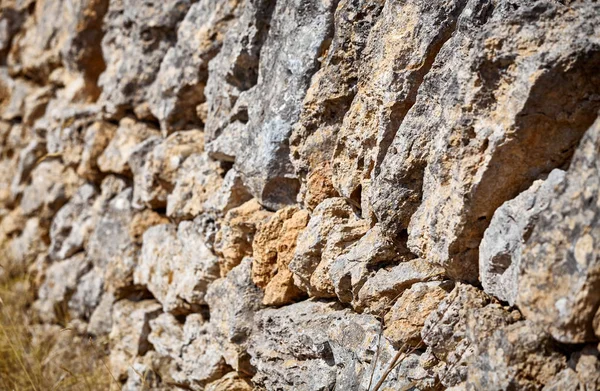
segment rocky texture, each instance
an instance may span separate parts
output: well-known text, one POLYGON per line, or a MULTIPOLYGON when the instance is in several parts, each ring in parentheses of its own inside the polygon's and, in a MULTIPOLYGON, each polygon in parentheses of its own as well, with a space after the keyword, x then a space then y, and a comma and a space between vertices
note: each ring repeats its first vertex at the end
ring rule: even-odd
POLYGON ((560 185, 564 179, 565 172, 557 169, 551 172, 547 179, 535 181, 530 187, 515 198, 506 202, 496 210, 488 228, 485 233, 480 246, 479 261, 480 277, 484 290, 489 294, 514 305, 518 294, 519 278, 523 248, 538 220, 540 213, 547 208, 550 201, 554 196, 556 187, 560 185))
POLYGON ((539 221, 531 234, 523 253, 522 266, 522 275, 519 281, 518 304, 525 316, 544 325, 556 340, 573 343, 595 340, 592 323, 596 310, 600 304, 598 289, 600 285, 600 259, 596 245, 600 240, 600 227, 598 217, 600 202, 597 191, 600 187, 600 168, 594 156, 600 151, 600 120, 596 122, 583 137, 564 179, 556 188, 548 206, 540 215, 539 221))
POLYGON ((598 230, 600 67, 600 6, 590 1, 516 0, 211 0, 158 2, 150 0, 7 0, 0 4, 0 282, 26 275, 36 295, 30 312, 43 329, 69 328, 81 338, 108 339, 112 371, 124 390, 379 390, 598 390, 600 319, 598 230))

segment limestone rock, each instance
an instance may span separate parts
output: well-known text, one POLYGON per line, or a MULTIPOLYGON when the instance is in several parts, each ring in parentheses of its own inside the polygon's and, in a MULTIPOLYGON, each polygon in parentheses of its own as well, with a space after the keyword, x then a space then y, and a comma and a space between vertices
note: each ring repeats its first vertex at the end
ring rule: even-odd
POLYGON ((220 230, 217 232, 214 246, 215 252, 220 258, 222 276, 226 275, 230 270, 241 262, 244 257, 248 256, 252 256, 252 243, 257 229, 260 224, 266 221, 272 214, 262 208, 257 201, 253 199, 236 208, 230 210, 225 216, 221 223, 220 230))
POLYGON ((564 179, 565 172, 557 169, 552 171, 546 180, 535 181, 527 190, 512 200, 505 202, 501 207, 497 209, 483 238, 479 250, 479 261, 480 279, 486 292, 514 306, 518 291, 519 272, 523 248, 537 221, 540 213, 546 208, 554 194, 555 187, 560 185, 564 179))
POLYGON ((252 391, 253 387, 249 381, 245 379, 240 377, 236 372, 230 372, 223 377, 211 383, 206 386, 206 391, 252 391))
POLYGON ((247 112, 248 121, 242 134, 246 146, 245 153, 236 155, 236 164, 252 194, 264 205, 271 209, 276 209, 294 203, 299 187, 289 156, 289 139, 293 125, 299 117, 301 102, 308 88, 312 76, 318 68, 318 58, 322 56, 331 34, 334 8, 337 2, 316 0, 302 1, 295 0, 289 3, 276 3, 271 18, 270 28, 260 53, 260 61, 256 85, 247 92, 248 107, 247 112))
POLYGON ((443 361, 444 367, 439 375, 441 384, 447 387, 454 386, 466 380, 468 359, 472 356, 474 350, 467 336, 467 323, 470 312, 486 306, 490 302, 490 298, 483 292, 469 285, 458 283, 452 291, 427 318, 421 333, 422 340, 439 360, 443 361))
POLYGON ((78 284, 81 277, 89 270, 90 262, 86 259, 85 254, 80 253, 68 259, 55 263, 49 267, 45 274, 45 280, 39 290, 39 296, 38 300, 35 304, 35 310, 44 321, 49 322, 57 321, 63 323, 69 318, 68 309, 68 303, 78 284))
POLYGON ((120 391, 136 391, 142 389, 154 391, 167 391, 171 388, 169 385, 165 384, 167 379, 161 378, 163 368, 166 364, 166 359, 159 356, 155 351, 149 351, 142 357, 137 358, 133 364, 127 369, 127 380, 120 391))
POLYGON ((137 302, 122 300, 114 304, 112 319, 113 326, 109 336, 111 352, 110 359, 111 372, 118 380, 125 380, 129 368, 134 362, 136 356, 142 356, 152 347, 148 341, 148 335, 150 331, 149 322, 160 314, 161 310, 161 305, 153 300, 145 300, 137 302))
POLYGON ((85 0, 74 3, 62 0, 56 1, 37 1, 33 10, 33 15, 26 20, 21 32, 14 37, 8 60, 12 73, 26 76, 38 81, 45 81, 53 70, 60 66, 62 61, 68 67, 83 73, 90 79, 97 78, 104 66, 103 60, 99 59, 101 52, 99 42, 102 36, 101 23, 108 4, 108 0, 85 0))
POLYGON ((140 259, 134 274, 134 284, 146 285, 148 289, 163 306, 164 312, 188 312, 196 306, 205 304, 205 296, 208 285, 219 276, 219 264, 217 259, 204 244, 197 227, 194 223, 185 221, 176 226, 171 224, 155 225, 144 232, 140 259))
POLYGON ((597 245, 600 241, 600 225, 596 216, 600 207, 600 199, 597 191, 600 187, 600 175, 597 159, 600 149, 600 121, 596 121, 586 133, 577 150, 563 181, 556 186, 548 206, 540 215, 539 220, 527 242, 522 256, 517 304, 527 319, 543 324, 553 337, 561 342, 576 343, 595 340, 592 322, 596 309, 600 303, 600 296, 597 292, 600 285, 600 254, 597 249, 597 245))
POLYGON ((145 0, 141 3, 135 0, 110 0, 104 27, 106 31, 102 41, 102 50, 106 63, 106 69, 99 78, 99 84, 102 89, 100 100, 106 104, 109 112, 118 112, 128 108, 134 109, 142 116, 149 115, 149 110, 146 104, 150 86, 155 80, 162 61, 170 48, 174 45, 177 39, 176 29, 190 8, 192 1, 186 0, 155 4, 152 0, 145 0))
POLYGON ((227 276, 212 283, 209 287, 206 297, 210 310, 210 324, 215 328, 214 337, 221 347, 221 352, 227 364, 237 371, 249 375, 253 373, 246 350, 248 346, 248 339, 251 335, 254 327, 254 314, 262 307, 263 293, 252 281, 252 258, 245 258, 241 263, 230 271, 227 276))
POLYGON ((335 289, 335 293, 341 302, 357 305, 359 300, 359 292, 368 279, 374 276, 377 269, 384 265, 394 264, 410 260, 414 257, 400 241, 389 238, 378 224, 368 230, 364 235, 348 248, 347 252, 334 258, 329 270, 329 275, 335 289))
POLYGON ((362 189, 368 191, 370 180, 376 172, 402 120, 415 101, 417 91, 443 44, 453 33, 458 17, 467 0, 444 1, 434 5, 427 0, 408 3, 400 2, 386 2, 377 23, 372 27, 363 55, 370 60, 364 64, 364 74, 359 74, 356 94, 340 128, 333 158, 333 183, 342 196, 355 199, 360 202, 362 189), (354 132, 357 127, 365 130, 361 132, 354 132))
POLYGON ((150 99, 150 109, 156 118, 160 121, 163 129, 183 129, 187 126, 198 124, 200 120, 196 114, 196 106, 204 102, 204 90, 208 77, 208 63, 218 52, 221 46, 223 37, 236 19, 237 10, 243 2, 239 0, 221 2, 208 0, 201 0, 190 7, 185 17, 178 26, 176 43, 173 47, 169 48, 161 62, 156 78, 153 84, 150 99))
POLYGON ((478 35, 468 62, 458 70, 461 87, 457 88, 459 109, 436 133, 436 143, 431 149, 423 185, 423 200, 409 225, 409 248, 423 258, 445 266, 449 276, 476 281, 479 244, 495 210, 505 201, 513 198, 542 175, 569 162, 580 139, 596 117, 600 102, 594 98, 599 89, 596 69, 600 61, 597 36, 589 33, 598 20, 598 5, 587 3, 567 7, 551 2, 542 2, 535 6, 525 6, 486 25, 478 35), (533 40, 541 43, 534 52, 525 49, 533 40))
POLYGON ((384 336, 399 349, 404 343, 410 346, 418 346, 421 342, 421 331, 428 316, 437 309, 441 301, 447 296, 452 284, 446 281, 442 282, 434 282, 416 283, 402 293, 389 311, 385 316, 385 327, 384 336))
POLYGON ((220 160, 233 161, 243 146, 243 141, 240 133, 244 131, 248 118, 248 103, 245 96, 246 92, 257 84, 260 52, 269 31, 271 17, 275 2, 268 0, 253 1, 245 1, 239 7, 240 12, 238 22, 231 25, 223 38, 223 42, 221 50, 209 64, 209 72, 205 90, 206 103, 202 106, 206 113, 205 125, 207 148, 212 157, 220 160))
MULTIPOLYGON (((249 352, 257 371, 252 380, 255 385, 269 389, 298 390, 345 390, 349 389, 366 390, 369 384, 372 366, 375 365, 373 384, 377 382, 397 352, 386 340, 378 341, 380 322, 370 315, 357 315, 341 308, 340 304, 314 301, 305 301, 276 309, 268 309, 258 312, 256 316, 257 328, 252 337, 249 352), (379 346, 380 353, 376 362, 374 357, 379 346)), ((431 373, 419 365, 419 354, 409 354, 390 374, 384 382, 384 389, 402 389, 417 384, 425 389, 432 386, 435 380, 431 373)))
POLYGON ((128 160, 138 144, 150 138, 159 137, 160 133, 156 130, 142 123, 139 123, 129 117, 121 120, 114 136, 109 144, 98 159, 98 166, 102 172, 110 172, 118 174, 130 174, 130 168, 128 164, 128 160))
POLYGON ((294 256, 288 267, 294 275, 295 285, 308 292, 310 296, 325 297, 334 297, 335 294, 333 284, 329 275, 330 266, 336 257, 344 253, 350 245, 359 239, 369 228, 367 222, 358 218, 349 204, 343 198, 332 198, 326 200, 315 209, 305 230, 298 236, 297 245, 294 256))
MULTIPOLYGON (((168 194, 174 189, 177 178, 178 170, 190 155, 202 152, 203 148, 203 133, 196 130, 177 132, 171 135, 162 141, 150 144, 150 151, 140 154, 140 162, 137 162, 134 172, 134 203, 142 207, 158 208, 165 207, 168 194)), ((134 155, 138 154, 142 146, 138 145, 137 151, 134 155)))
POLYGON ((374 276, 366 281, 358 292, 358 297, 354 305, 357 310, 364 310, 368 308, 369 312, 379 313, 383 310, 389 308, 394 300, 405 290, 409 288, 416 283, 434 280, 440 280, 443 276, 443 269, 420 259, 416 259, 401 263, 388 269, 384 268, 378 270, 374 276))
POLYGON ((292 162, 299 177, 307 181, 307 193, 305 203, 313 210, 323 199, 311 201, 316 196, 315 187, 311 182, 322 181, 326 183, 327 192, 333 193, 333 186, 331 182, 331 168, 329 164, 334 152, 336 139, 345 117, 359 88, 357 81, 362 75, 362 69, 367 70, 368 57, 364 53, 372 30, 379 18, 385 2, 378 0, 353 1, 343 0, 338 3, 334 16, 334 30, 327 56, 323 60, 320 68, 313 77, 302 106, 301 114, 293 129, 290 139, 290 146, 292 162))
POLYGON ((88 333, 97 336, 104 336, 109 334, 112 328, 112 312, 115 299, 113 295, 107 292, 103 294, 98 305, 90 316, 88 324, 88 333))
POLYGON ((210 159, 206 153, 199 154, 195 153, 188 157, 179 168, 175 182, 175 186, 172 191, 167 197, 167 216, 179 219, 190 219, 195 217, 204 211, 206 207, 205 204, 211 197, 219 191, 223 181, 221 174, 223 173, 219 163, 210 159))
POLYGON ((49 256, 53 259, 58 260, 62 260, 73 255, 84 248, 96 222, 96 216, 93 212, 92 207, 98 192, 91 184, 86 184, 78 189, 73 198, 56 213, 50 228, 50 235, 51 243, 49 251, 49 256))
POLYGON ((21 207, 24 214, 29 215, 35 215, 45 220, 50 220, 54 213, 66 203, 82 184, 82 180, 78 177, 72 168, 66 167, 57 160, 53 159, 44 161, 39 164, 32 170, 30 184, 23 191, 21 202, 21 207))
POLYGON ((98 174, 99 170, 97 161, 109 143, 116 131, 117 127, 111 123, 105 122, 95 122, 86 129, 83 136, 83 148, 81 154, 80 163, 77 169, 77 174, 89 180, 94 180, 98 174))
POLYGON ((222 182, 221 187, 206 200, 204 207, 208 212, 216 213, 220 215, 224 215, 230 210, 239 206, 252 199, 252 197, 247 188, 243 183, 240 173, 235 168, 231 168, 225 175, 222 182))
POLYGON ((266 223, 261 225, 256 233, 252 246, 253 250, 252 277, 254 283, 265 290, 265 295, 262 304, 275 306, 288 304, 301 297, 302 293, 293 283, 293 276, 288 267, 294 255, 298 235, 306 226, 309 220, 308 212, 301 210, 293 206, 278 210, 266 223))
POLYGON ((552 343, 548 335, 541 329, 529 321, 523 321, 493 329, 483 338, 472 341, 476 346, 473 359, 469 367, 466 386, 466 390, 509 390, 513 389, 524 390, 538 390, 560 371, 565 367, 565 360, 563 356, 552 348, 552 343))

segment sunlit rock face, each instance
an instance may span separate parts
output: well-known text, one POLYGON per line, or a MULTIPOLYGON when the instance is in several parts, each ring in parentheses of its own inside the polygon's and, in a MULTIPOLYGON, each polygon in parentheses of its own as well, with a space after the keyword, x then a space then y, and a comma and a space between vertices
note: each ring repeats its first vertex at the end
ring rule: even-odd
POLYGON ((85 336, 108 342, 110 369, 122 390, 335 390, 587 390, 600 389, 600 118, 600 5, 584 0, 173 0, 8 0, 0 3, 0 250, 2 279, 10 266, 28 275, 36 294, 31 310, 36 322, 61 325, 85 336))

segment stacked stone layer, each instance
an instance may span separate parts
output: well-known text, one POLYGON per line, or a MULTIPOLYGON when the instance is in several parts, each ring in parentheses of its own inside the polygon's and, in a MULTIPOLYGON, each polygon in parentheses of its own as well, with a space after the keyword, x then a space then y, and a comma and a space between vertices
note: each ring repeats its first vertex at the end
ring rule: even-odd
POLYGON ((0 242, 4 264, 30 273, 37 293, 32 309, 38 322, 69 327, 84 335, 109 338, 111 371, 125 390, 328 390, 600 390, 600 45, 600 6, 592 1, 525 0, 5 0, 0 6, 0 242))

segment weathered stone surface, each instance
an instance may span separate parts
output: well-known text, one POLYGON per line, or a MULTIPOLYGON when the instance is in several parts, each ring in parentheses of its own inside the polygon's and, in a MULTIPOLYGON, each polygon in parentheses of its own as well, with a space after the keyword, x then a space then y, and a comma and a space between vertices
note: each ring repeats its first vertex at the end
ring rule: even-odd
POLYGON ((519 273, 523 248, 536 223, 541 212, 548 207, 549 202, 554 196, 555 188, 561 185, 565 175, 564 171, 556 169, 551 172, 547 179, 535 181, 528 189, 512 200, 506 202, 496 210, 488 228, 485 232, 479 250, 479 262, 480 278, 484 291, 514 306, 518 293, 519 273))
POLYGON ((368 229, 368 223, 358 218, 349 204, 343 198, 334 198, 326 200, 315 209, 305 230, 298 236, 297 245, 294 256, 288 267, 294 275, 295 284, 312 296, 323 297, 335 297, 333 284, 329 276, 329 268, 335 258, 343 253, 351 244, 359 239, 368 229))
POLYGON ((174 188, 167 198, 167 216, 179 219, 190 219, 195 217, 204 211, 206 207, 205 203, 215 194, 219 191, 223 181, 222 174, 223 172, 218 162, 211 160, 205 152, 201 154, 193 154, 186 159, 178 170, 174 188))
POLYGON ((227 276, 212 283, 209 287, 206 297, 210 310, 210 323, 214 330, 213 336, 221 348, 220 350, 227 364, 237 371, 250 376, 253 372, 246 350, 249 345, 248 339, 254 327, 254 313, 262 307, 263 293, 252 281, 252 258, 245 258, 241 263, 230 271, 227 276))
POLYGON ((248 122, 243 133, 244 141, 247 146, 246 152, 236 156, 236 164, 252 194, 263 204, 273 210, 294 203, 299 187, 289 156, 289 138, 294 122, 298 119, 300 112, 300 104, 309 86, 311 77, 318 67, 318 60, 327 45, 326 40, 331 36, 333 13, 336 1, 295 1, 288 3, 276 3, 272 16, 268 35, 261 50, 257 84, 248 93, 246 100, 249 104, 247 110, 248 122))
POLYGON ((422 340, 430 348, 432 352, 442 363, 439 376, 441 384, 447 387, 456 385, 466 380, 468 359, 472 356, 474 350, 467 336, 467 325, 469 313, 474 310, 485 307, 490 302, 490 298, 483 292, 469 285, 458 283, 453 290, 427 318, 421 333, 422 340))
MULTIPOLYGON (((70 69, 81 72, 93 82, 104 68, 104 63, 101 58, 100 41, 102 36, 101 23, 108 5, 108 0, 84 0, 73 3, 67 1, 59 0, 57 1, 36 1, 32 15, 26 20, 21 32, 14 37, 8 60, 11 73, 26 76, 38 81, 46 81, 52 71, 63 63, 70 69)), ((26 6, 28 2, 21 2, 26 6)))
POLYGON ((339 256, 335 257, 329 269, 329 275, 335 289, 335 293, 341 302, 358 304, 360 290, 370 277, 373 277, 378 267, 410 260, 414 257, 403 244, 386 236, 380 225, 376 225, 371 228, 357 241, 349 246, 348 251, 339 256))
POLYGON ((587 0, 221 0, 0 0, 0 285, 15 286, 11 295, 1 295, 4 303, 16 296, 30 299, 31 321, 24 325, 34 344, 46 344, 50 334, 60 334, 60 350, 91 338, 110 355, 111 370, 124 390, 379 390, 594 390, 599 388, 600 288, 597 243, 599 129, 600 87, 600 6, 587 0))
POLYGON ((243 145, 242 133, 245 129, 248 118, 248 110, 247 91, 256 85, 258 79, 260 51, 269 31, 271 17, 275 2, 268 0, 256 0, 252 1, 244 1, 238 21, 226 32, 221 50, 209 64, 209 75, 205 89, 206 101, 201 111, 206 111, 205 129, 206 131, 207 149, 213 157, 220 160, 233 161, 243 145))
POLYGON ((378 20, 385 2, 378 0, 370 0, 354 1, 342 0, 338 4, 334 17, 334 32, 329 49, 320 69, 314 75, 303 103, 300 117, 294 126, 290 141, 292 162, 299 177, 307 181, 308 193, 304 200, 311 209, 317 206, 322 200, 310 202, 315 193, 311 189, 310 182, 317 180, 329 182, 327 187, 331 186, 331 170, 329 163, 333 155, 337 135, 341 127, 343 119, 350 107, 358 89, 357 80, 367 73, 368 58, 364 53, 372 29, 378 20), (324 165, 328 168, 322 171, 324 165))
POLYGON ((138 144, 137 150, 130 159, 130 164, 135 161, 133 170, 134 178, 134 203, 137 207, 164 208, 167 203, 167 197, 175 186, 179 169, 190 155, 202 152, 204 137, 202 132, 195 130, 174 133, 162 141, 148 141, 149 151, 145 151, 144 145, 138 144))
POLYGON ((110 360, 111 372, 118 380, 124 380, 130 366, 134 363, 136 356, 143 356, 151 347, 147 337, 150 331, 149 322, 160 314, 161 308, 160 304, 152 300, 145 300, 137 302, 122 300, 114 304, 112 315, 112 329, 110 333, 110 345, 111 351, 110 360))
POLYGON ((206 386, 206 391, 252 391, 253 387, 249 381, 245 379, 240 377, 236 372, 230 372, 223 377, 211 383, 206 386))
MULTIPOLYGON (((262 310, 256 315, 257 329, 251 340, 249 352, 258 371, 252 380, 258 386, 268 389, 299 390, 325 390, 329 389, 344 390, 350 389, 367 390, 369 383, 375 353, 379 348, 380 352, 376 363, 373 384, 377 382, 396 352, 388 342, 378 340, 380 323, 376 318, 368 315, 357 315, 342 309, 339 304, 314 301, 306 301, 275 309, 262 310)), ((408 378, 415 379, 417 383, 432 386, 435 380, 427 371, 418 364, 418 353, 404 360, 395 368, 384 382, 384 389, 401 389, 411 383, 408 378)))
POLYGON ((595 340, 592 322, 597 308, 600 304, 600 254, 597 247, 600 242, 600 224, 598 218, 600 207, 600 198, 597 193, 600 188, 600 170, 597 157, 600 152, 600 121, 596 121, 586 133, 577 150, 563 181, 556 186, 548 206, 540 215, 539 220, 528 241, 523 252, 517 304, 527 319, 543 324, 553 337, 561 342, 574 343, 595 340))
POLYGON ((447 281, 441 282, 434 282, 416 283, 411 287, 403 292, 386 315, 384 320, 385 328, 384 335, 396 348, 400 348, 404 344, 411 346, 417 346, 422 342, 421 335, 421 331, 427 318, 433 311, 437 309, 441 301, 448 295, 448 291, 452 288, 452 283, 447 281))
POLYGON ((364 53, 369 60, 363 66, 364 74, 359 74, 356 94, 346 115, 338 136, 333 157, 333 183, 342 196, 355 199, 360 203, 362 189, 368 191, 370 180, 374 175, 404 117, 415 101, 418 88, 444 42, 452 35, 459 15, 467 0, 445 1, 434 4, 425 0, 410 3, 400 2, 386 2, 377 23, 372 28, 364 53), (356 133, 356 127, 364 130, 356 133))
POLYGON ((102 89, 101 101, 106 105, 109 112, 117 112, 127 109, 133 109, 142 117, 150 115, 149 109, 146 103, 150 92, 149 88, 156 78, 162 61, 170 48, 174 45, 177 39, 177 27, 192 5, 190 0, 181 0, 165 3, 155 3, 150 0, 140 2, 133 0, 111 0, 105 19, 106 32, 102 41, 102 50, 106 63, 106 69, 99 78, 99 84, 102 89))
POLYGON ((207 288, 211 282, 219 277, 219 265, 217 257, 211 253, 204 243, 196 225, 192 222, 181 222, 178 226, 170 224, 157 225, 146 230, 143 236, 143 243, 140 259, 134 274, 134 283, 145 286, 163 306, 165 312, 188 312, 198 305, 205 304, 205 296, 207 288))
POLYGON ((231 269, 239 264, 245 256, 252 256, 252 243, 257 229, 260 224, 266 221, 272 214, 261 207, 257 200, 253 199, 236 208, 230 210, 225 216, 221 223, 221 229, 216 233, 214 248, 216 254, 220 257, 221 273, 222 276, 226 275, 231 269))
POLYGON ((79 188, 75 194, 68 203, 63 206, 56 214, 52 222, 50 229, 50 237, 51 243, 49 251, 49 256, 53 259, 58 260, 62 260, 73 255, 84 248, 96 222, 97 215, 95 215, 92 207, 97 195, 97 190, 91 184, 86 184, 79 188))
POLYGON ((538 390, 566 366, 564 356, 554 350, 548 334, 528 320, 508 325, 497 325, 482 335, 472 335, 472 342, 475 346, 474 354, 469 365, 466 386, 466 390, 510 390, 514 389, 523 390, 538 390))
POLYGON ((196 113, 196 106, 204 102, 204 90, 208 77, 208 63, 218 52, 221 46, 223 37, 236 19, 236 15, 242 0, 222 1, 202 0, 192 5, 177 29, 176 44, 167 51, 160 64, 160 68, 153 83, 150 98, 150 109, 156 118, 160 121, 163 129, 183 129, 187 126, 200 124, 200 119, 196 113))
POLYGON ((106 122, 95 122, 86 129, 83 136, 84 141, 81 156, 80 163, 77 169, 77 174, 89 180, 94 180, 98 174, 99 169, 97 161, 109 143, 117 129, 116 125, 106 122))
POLYGON ((39 316, 46 322, 58 322, 64 324, 69 317, 68 310, 68 303, 78 284, 81 277, 89 270, 90 262, 86 259, 85 254, 80 253, 68 259, 55 263, 49 267, 45 274, 44 282, 39 290, 39 297, 34 307, 39 316))
POLYGON ((151 138, 157 138, 161 135, 157 130, 129 118, 121 120, 113 138, 101 155, 98 159, 98 167, 103 172, 109 172, 119 174, 129 174, 131 170, 129 166, 128 161, 138 144, 151 138))
POLYGON ((443 269, 420 259, 414 259, 414 260, 403 262, 388 269, 384 268, 377 271, 373 277, 367 280, 358 292, 358 297, 354 305, 357 310, 364 310, 368 308, 369 312, 379 313, 383 310, 389 308, 394 300, 405 290, 409 288, 415 283, 441 279, 443 276, 443 269))
POLYGON ((302 296, 302 292, 293 284, 293 276, 288 267, 294 255, 298 236, 308 223, 310 215, 305 211, 292 206, 277 211, 268 221, 261 225, 256 233, 252 246, 253 250, 252 277, 254 283, 265 290, 263 304, 275 306, 289 304, 302 296))
POLYGON ((57 159, 43 161, 32 170, 31 175, 30 184, 24 188, 20 204, 22 210, 25 215, 35 215, 40 218, 46 220, 50 220, 54 213, 63 206, 82 184, 82 180, 76 174, 74 170, 61 164, 57 159))
POLYGON ((479 243, 496 209, 505 201, 513 198, 543 174, 568 162, 581 137, 596 117, 600 102, 594 97, 599 89, 597 73, 600 57, 598 37, 591 33, 598 19, 598 6, 587 3, 570 9, 552 2, 542 2, 536 7, 523 7, 488 24, 478 36, 467 64, 459 69, 459 110, 436 133, 436 144, 432 146, 423 186, 423 200, 409 226, 409 247, 422 258, 444 265, 451 276, 471 280, 476 280, 479 243), (540 43, 535 51, 526 49, 533 39, 540 43))

